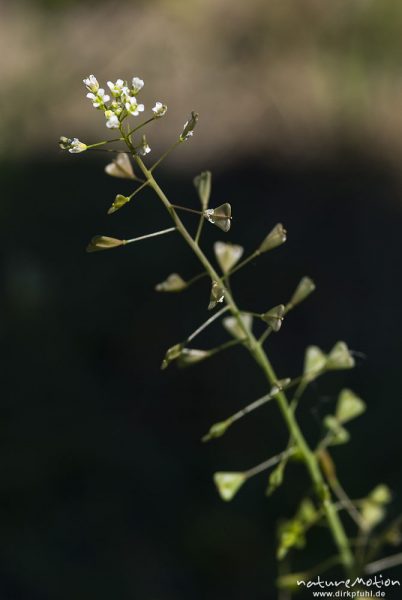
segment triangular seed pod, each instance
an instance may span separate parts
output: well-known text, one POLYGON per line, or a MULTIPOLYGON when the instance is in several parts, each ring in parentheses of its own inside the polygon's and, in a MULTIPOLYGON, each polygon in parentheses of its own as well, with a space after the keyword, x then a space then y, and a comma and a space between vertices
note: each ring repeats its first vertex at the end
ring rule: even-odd
POLYGON ((327 363, 327 369, 332 370, 349 369, 355 367, 355 361, 348 348, 347 344, 342 341, 338 341, 335 345, 330 352, 328 356, 327 363))
POLYGON ((324 425, 328 428, 332 435, 331 440, 329 444, 330 446, 343 444, 348 442, 350 438, 349 432, 341 425, 336 417, 332 415, 327 415, 324 420, 324 425))
MULTIPOLYGON (((245 337, 244 332, 240 325, 235 317, 231 316, 223 319, 222 323, 225 329, 236 339, 242 339, 245 337)), ((241 314, 241 318, 243 323, 247 329, 251 331, 253 318, 251 314, 241 314)))
POLYGON ((155 286, 155 290, 159 292, 179 292, 183 290, 187 287, 187 283, 184 281, 180 275, 176 273, 173 273, 168 276, 166 280, 160 283, 155 286))
POLYGON ((246 480, 245 474, 241 472, 218 472, 214 474, 214 481, 220 495, 223 500, 228 501, 232 500, 232 499, 246 480))
POLYGON ((258 250, 261 253, 266 252, 273 249, 282 244, 286 241, 287 237, 287 233, 282 224, 280 223, 275 226, 264 240, 260 246, 258 250))
POLYGON ((212 310, 217 304, 223 302, 224 298, 224 289, 218 282, 214 281, 212 283, 210 298, 210 301, 208 306, 208 310, 212 310))
POLYGON ((336 409, 335 415, 339 422, 343 424, 355 418, 365 412, 366 408, 364 401, 355 394, 349 389, 343 389, 340 393, 337 404, 336 409))
POLYGON ((243 254, 244 250, 242 246, 234 244, 217 241, 214 245, 214 251, 218 262, 222 270, 225 274, 229 272, 232 268, 240 259, 243 254))
POLYGON ((180 343, 169 348, 166 353, 162 363, 161 368, 162 370, 166 369, 171 362, 175 360, 180 356, 183 349, 183 345, 180 343))
POLYGON ((327 357, 318 346, 309 346, 306 350, 304 364, 303 376, 309 381, 312 381, 325 369, 327 361, 327 357))
POLYGON ((104 236, 95 236, 88 245, 86 249, 87 252, 92 252, 110 249, 126 244, 125 240, 122 240, 110 237, 104 236))
POLYGON ((209 209, 205 210, 203 214, 206 219, 211 223, 215 225, 225 232, 229 232, 231 225, 231 206, 229 203, 225 203, 214 209, 209 209))
POLYGON ((286 307, 287 311, 304 301, 315 289, 315 285, 313 281, 308 277, 303 277, 299 283, 286 307))
POLYGON ((134 171, 127 153, 119 153, 116 158, 112 162, 105 166, 105 172, 109 175, 115 177, 127 179, 135 179, 134 171))
POLYGON ((276 306, 261 315, 261 319, 265 322, 271 327, 274 332, 278 332, 280 330, 282 323, 285 311, 285 306, 281 304, 281 305, 276 306))
POLYGON ((183 348, 178 360, 179 365, 183 367, 189 366, 202 361, 208 358, 211 354, 209 350, 193 349, 183 348))
POLYGON ((200 199, 202 210, 207 210, 211 191, 211 171, 205 171, 199 175, 194 178, 193 183, 197 190, 200 199))
POLYGON ((213 424, 210 428, 207 434, 202 437, 202 442, 206 442, 212 439, 217 438, 222 436, 231 425, 233 421, 231 418, 227 419, 227 420, 213 424))
POLYGON ((120 194, 117 194, 113 203, 109 209, 108 208, 107 214, 112 214, 117 211, 130 201, 130 198, 120 194))

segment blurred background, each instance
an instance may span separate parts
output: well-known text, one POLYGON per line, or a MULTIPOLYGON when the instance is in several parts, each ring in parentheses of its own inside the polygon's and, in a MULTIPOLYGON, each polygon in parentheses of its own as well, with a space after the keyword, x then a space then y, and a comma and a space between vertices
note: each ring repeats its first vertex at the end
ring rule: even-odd
MULTIPOLYGON (((321 437, 321 419, 332 410, 341 385, 354 389, 369 405, 366 415, 351 424, 352 442, 334 450, 341 480, 353 498, 363 497, 380 481, 395 491, 389 519, 401 512, 401 399, 402 109, 402 3, 384 0, 276 0, 108 1, 38 0, 11 2, 0 1, 1 108, 0 159, 2 248, 0 454, 0 600, 99 600, 276 599, 275 528, 279 517, 291 517, 309 484, 302 468, 290 467, 284 486, 270 499, 265 498, 266 474, 251 480, 230 505, 219 500, 211 479, 214 470, 246 470, 283 449, 288 437, 275 406, 269 404, 231 429, 224 437, 204 446, 199 439, 211 426, 266 392, 263 376, 239 347, 188 370, 159 370, 166 349, 184 338, 205 320, 210 287, 204 280, 179 296, 156 295, 153 287, 174 270, 187 279, 200 271, 183 242, 171 236, 96 255, 85 254, 85 245, 95 233, 129 238, 169 226, 166 214, 149 191, 114 216, 105 215, 116 193, 131 193, 130 183, 106 177, 103 169, 109 157, 102 152, 72 156, 58 151, 57 139, 61 134, 90 143, 108 137, 103 115, 92 108, 81 80, 93 72, 101 82, 140 75, 146 82, 141 96, 148 111, 157 99, 168 104, 168 115, 148 130, 153 160, 176 138, 192 109, 201 113, 195 136, 169 157, 157 173, 171 200, 198 208, 192 177, 206 168, 213 172, 212 206, 230 201, 234 215, 232 230, 225 238, 253 250, 279 220, 288 228, 288 243, 233 278, 233 288, 243 308, 260 311, 287 300, 301 277, 308 274, 318 283, 315 295, 288 318, 280 333, 267 346, 280 378, 300 374, 305 346, 316 343, 326 351, 340 338, 356 352, 357 369, 324 378, 307 394, 299 412, 305 431, 312 443, 321 437)), ((309 536, 309 551, 296 556, 291 568, 301 571, 334 552, 325 530, 309 536)), ((210 347, 226 339, 219 323, 197 340, 197 347, 210 347)), ((203 236, 210 257, 212 243, 225 235, 210 225, 203 236)))

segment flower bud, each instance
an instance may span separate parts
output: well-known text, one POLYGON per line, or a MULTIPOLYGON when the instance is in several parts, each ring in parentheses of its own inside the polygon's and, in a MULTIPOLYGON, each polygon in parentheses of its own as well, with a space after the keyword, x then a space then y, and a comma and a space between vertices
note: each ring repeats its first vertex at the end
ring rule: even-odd
POLYGON ((241 472, 218 472, 214 474, 214 481, 220 495, 222 499, 226 501, 230 501, 235 495, 246 480, 245 474, 241 472))
POLYGON ((84 79, 83 82, 89 92, 91 92, 95 94, 98 92, 99 88, 99 84, 97 80, 93 74, 92 74, 87 77, 89 78, 84 79))
POLYGON ((88 245, 86 249, 87 252, 93 252, 103 250, 111 249, 125 244, 125 240, 122 240, 110 237, 104 236, 95 236, 88 245))
POLYGON ((59 146, 60 146, 62 150, 68 150, 70 147, 72 141, 71 139, 64 136, 60 136, 59 141, 59 146))
POLYGON ((257 251, 261 253, 269 251, 284 243, 287 238, 287 233, 282 224, 279 223, 275 226, 264 240, 257 251))

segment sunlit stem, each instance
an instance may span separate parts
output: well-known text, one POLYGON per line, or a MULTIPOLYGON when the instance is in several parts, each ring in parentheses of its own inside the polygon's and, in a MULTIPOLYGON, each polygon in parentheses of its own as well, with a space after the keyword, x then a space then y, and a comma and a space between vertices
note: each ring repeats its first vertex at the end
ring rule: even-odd
POLYGON ((179 205, 171 204, 171 207, 175 209, 183 211, 188 212, 199 215, 201 214, 202 215, 201 211, 199 211, 185 207, 179 205))
POLYGON ((262 346, 265 342, 266 340, 273 331, 272 327, 270 326, 268 326, 264 332, 260 337, 258 340, 258 343, 262 346))
POLYGON ((222 315, 229 310, 229 306, 224 306, 220 311, 216 312, 213 316, 208 319, 199 327, 187 338, 186 343, 188 343, 194 339, 197 336, 211 324, 222 315))
POLYGON ((240 344, 244 341, 243 340, 235 339, 226 342, 214 348, 209 351, 211 356, 218 353, 240 344))
POLYGON ((189 280, 187 282, 187 287, 188 287, 197 281, 209 275, 208 274, 205 270, 205 272, 200 273, 189 280))
POLYGON ((116 149, 98 148, 91 148, 92 151, 105 152, 118 154, 123 152, 126 150, 122 149, 116 149))
POLYGON ((203 213, 201 213, 200 219, 199 221, 197 230, 196 234, 195 239, 196 244, 199 244, 200 239, 205 220, 203 213))
POLYGON ((265 404, 274 398, 275 394, 269 393, 251 403, 227 419, 233 422, 236 421, 265 404))
POLYGON ((151 118, 142 123, 126 133, 126 137, 131 137, 131 135, 145 126, 156 119, 156 117, 151 117, 151 118))
POLYGON ((394 555, 384 558, 366 565, 364 570, 366 574, 374 574, 379 572, 402 564, 402 552, 394 555))
POLYGON ((271 458, 256 466, 248 470, 244 474, 246 478, 252 477, 268 469, 277 464, 283 459, 288 457, 295 453, 296 449, 295 447, 292 447, 271 458))
POLYGON ((351 500, 340 483, 336 477, 330 484, 332 489, 338 500, 343 503, 348 513, 352 519, 360 529, 364 528, 365 524, 363 519, 351 500))
POLYGON ((130 200, 143 189, 149 185, 149 183, 150 182, 146 181, 141 185, 128 196, 127 198, 130 200))
POLYGON ((119 141, 124 141, 124 137, 118 137, 120 138, 116 138, 109 140, 102 141, 94 144, 88 145, 87 144, 87 149, 91 149, 111 143, 119 141))
MULTIPOLYGON (((316 456, 308 444, 290 407, 285 393, 281 391, 277 394, 276 399, 280 410, 289 430, 289 432, 300 452, 311 478, 319 498, 328 490, 316 456)), ((176 225, 179 232, 200 261, 212 280, 223 283, 221 278, 199 246, 191 236, 184 224, 173 209, 169 200, 141 159, 137 156, 131 142, 127 140, 128 147, 133 153, 135 159, 144 176, 149 180, 151 186, 171 216, 176 225)), ((352 553, 349 541, 344 528, 330 497, 326 495, 322 501, 322 508, 335 543, 338 549, 344 569, 349 576, 353 576, 355 572, 355 558, 352 553)), ((257 341, 252 332, 247 329, 242 320, 240 311, 230 292, 226 288, 225 300, 243 332, 247 342, 247 347, 257 363, 262 369, 268 382, 273 386, 278 379, 270 361, 262 347, 257 341)))
POLYGON ((225 279, 229 276, 230 276, 245 266, 250 262, 260 255, 260 251, 255 251, 255 252, 241 262, 237 264, 234 268, 229 271, 229 273, 224 276, 223 279, 225 279))
POLYGON ((300 377, 300 382, 296 390, 291 402, 291 406, 293 411, 295 412, 297 408, 299 401, 301 398, 306 388, 308 387, 309 381, 306 377, 300 377))
POLYGON ((388 540, 389 533, 392 531, 399 531, 402 525, 402 515, 399 515, 390 523, 382 533, 370 542, 370 546, 369 550, 367 554, 367 560, 373 560, 378 553, 382 550, 383 546, 387 544, 388 540))
POLYGON ((322 573, 332 568, 340 563, 340 559, 339 555, 335 555, 323 561, 307 571, 305 574, 307 579, 311 579, 317 575, 322 573))
POLYGON ((335 465, 329 452, 324 448, 318 453, 324 473, 331 488, 337 498, 345 507, 349 515, 361 531, 365 529, 365 523, 360 513, 356 508, 355 505, 349 497, 339 481, 337 475, 335 465))
POLYGON ((149 172, 153 172, 169 155, 176 147, 182 143, 182 140, 179 139, 161 155, 161 157, 149 168, 149 172))
POLYGON ((177 227, 172 227, 167 229, 155 232, 138 237, 126 240, 122 240, 124 245, 135 242, 154 237, 160 236, 171 232, 176 231, 177 227))

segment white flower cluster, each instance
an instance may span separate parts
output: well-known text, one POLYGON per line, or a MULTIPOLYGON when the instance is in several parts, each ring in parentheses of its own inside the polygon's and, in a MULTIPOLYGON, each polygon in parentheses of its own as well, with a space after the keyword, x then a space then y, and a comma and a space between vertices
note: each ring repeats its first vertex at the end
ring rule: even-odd
MULTIPOLYGON (((111 129, 117 129, 124 118, 129 115, 137 117, 145 109, 144 104, 138 102, 136 96, 142 89, 144 85, 144 81, 138 77, 133 77, 131 83, 130 87, 126 81, 117 78, 116 82, 108 81, 107 85, 110 91, 110 95, 106 94, 104 89, 100 87, 98 82, 95 76, 91 74, 83 82, 88 91, 87 96, 91 101, 94 108, 104 111, 106 122, 106 126, 111 129)), ((154 118, 158 118, 166 115, 167 107, 160 102, 157 102, 152 110, 154 114, 154 118)))

